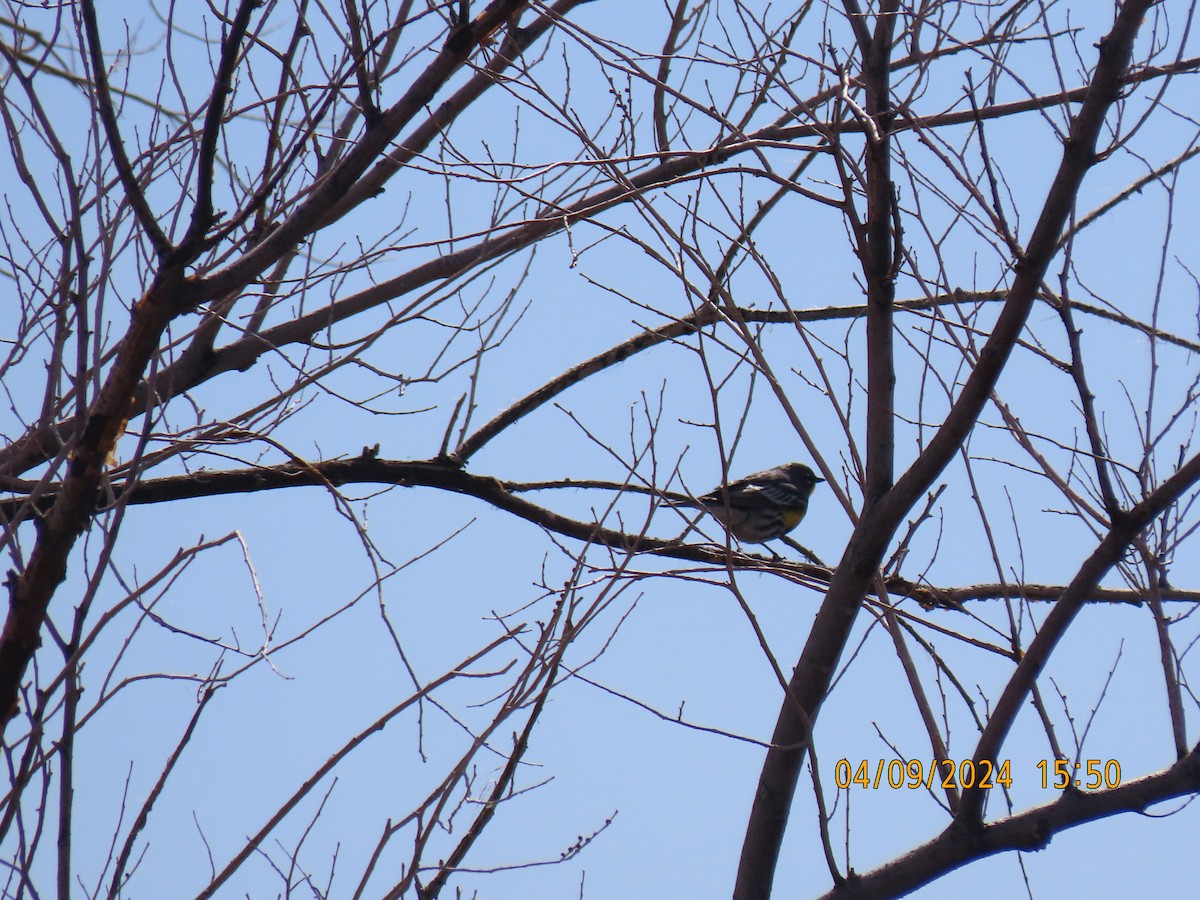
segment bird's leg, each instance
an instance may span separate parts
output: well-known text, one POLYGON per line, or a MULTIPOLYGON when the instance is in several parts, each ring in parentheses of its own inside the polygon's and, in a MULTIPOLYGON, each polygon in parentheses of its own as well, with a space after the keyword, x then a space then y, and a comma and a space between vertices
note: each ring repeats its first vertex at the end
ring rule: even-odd
POLYGON ((798 552, 810 562, 823 568, 830 568, 818 557, 811 551, 788 536, 783 536, 779 539, 798 552))

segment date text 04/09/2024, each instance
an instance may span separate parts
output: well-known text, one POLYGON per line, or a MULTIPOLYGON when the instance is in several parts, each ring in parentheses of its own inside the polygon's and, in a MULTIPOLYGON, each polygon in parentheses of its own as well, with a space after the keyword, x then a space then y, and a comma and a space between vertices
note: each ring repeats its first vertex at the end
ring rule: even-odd
MULTIPOLYGON (((928 762, 921 760, 861 760, 856 764, 844 758, 837 761, 834 768, 834 778, 837 788, 846 789, 853 785, 871 789, 934 788, 969 788, 991 789, 998 785, 1009 788, 1013 785, 1011 762, 965 759, 958 762, 948 759, 928 762)), ((1121 784, 1121 767, 1117 760, 1086 759, 1075 762, 1063 759, 1040 760, 1036 765, 1042 789, 1063 790, 1070 786, 1091 790, 1116 788, 1121 784)))

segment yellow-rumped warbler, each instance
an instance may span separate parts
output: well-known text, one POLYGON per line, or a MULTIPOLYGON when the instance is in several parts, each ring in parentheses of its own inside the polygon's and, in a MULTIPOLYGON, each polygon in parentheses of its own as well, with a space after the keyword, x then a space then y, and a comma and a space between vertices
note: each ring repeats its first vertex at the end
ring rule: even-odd
POLYGON ((764 543, 781 537, 795 528, 805 516, 810 496, 817 483, 824 482, 807 465, 792 462, 750 475, 713 490, 697 498, 699 505, 720 522, 735 538, 745 543, 764 543))

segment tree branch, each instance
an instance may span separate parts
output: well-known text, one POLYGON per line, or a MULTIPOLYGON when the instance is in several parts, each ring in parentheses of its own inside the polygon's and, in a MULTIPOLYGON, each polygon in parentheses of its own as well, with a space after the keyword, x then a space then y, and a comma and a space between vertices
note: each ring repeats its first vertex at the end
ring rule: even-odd
POLYGON ((1043 850, 1055 835, 1070 828, 1120 813, 1143 812, 1154 804, 1200 791, 1200 757, 1196 749, 1167 769, 1109 790, 1085 793, 1071 788, 1053 802, 975 829, 969 829, 956 822, 931 841, 870 872, 853 875, 823 896, 821 900, 880 900, 904 895, 970 862, 1010 850, 1043 850))
POLYGON ((994 329, 980 353, 980 357, 943 423, 918 457, 890 491, 862 515, 848 543, 789 684, 763 768, 747 828, 734 896, 739 900, 767 900, 810 734, 870 583, 902 518, 958 451, 988 399, 1021 332, 1066 223, 1084 175, 1096 160, 1096 146, 1107 112, 1119 95, 1121 82, 1131 57, 1133 40, 1152 0, 1131 0, 1122 7, 1112 31, 1101 43, 1100 59, 1082 106, 1074 119, 1060 165, 1027 248, 1026 256, 1016 262, 1014 282, 994 329))

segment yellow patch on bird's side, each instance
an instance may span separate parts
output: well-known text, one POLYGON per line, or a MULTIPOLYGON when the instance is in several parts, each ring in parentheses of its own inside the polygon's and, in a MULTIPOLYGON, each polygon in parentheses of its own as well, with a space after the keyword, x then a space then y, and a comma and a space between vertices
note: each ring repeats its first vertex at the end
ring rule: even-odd
POLYGON ((795 528, 803 518, 805 514, 805 510, 798 510, 791 508, 787 508, 783 510, 783 519, 786 526, 786 530, 789 531, 795 528))

